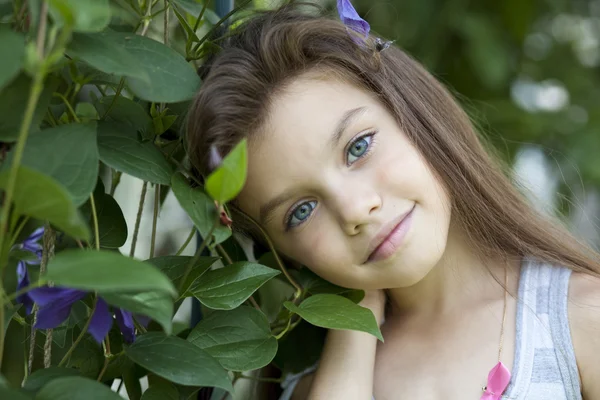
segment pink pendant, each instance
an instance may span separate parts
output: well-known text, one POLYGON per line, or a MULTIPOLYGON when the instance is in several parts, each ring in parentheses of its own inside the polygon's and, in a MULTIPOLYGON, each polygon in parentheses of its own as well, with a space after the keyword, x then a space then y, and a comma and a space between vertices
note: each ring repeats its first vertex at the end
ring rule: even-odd
POLYGON ((510 371, 506 367, 502 362, 498 362, 490 372, 488 378, 487 385, 480 399, 481 400, 500 400, 502 395, 506 389, 510 381, 511 375, 510 371))

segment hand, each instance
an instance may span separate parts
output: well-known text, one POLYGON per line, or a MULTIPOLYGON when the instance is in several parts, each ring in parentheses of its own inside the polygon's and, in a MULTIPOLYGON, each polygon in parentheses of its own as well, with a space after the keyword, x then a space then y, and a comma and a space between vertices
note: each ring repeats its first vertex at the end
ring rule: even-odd
POLYGON ((371 310, 375 316, 378 326, 382 326, 381 325, 384 319, 385 307, 387 296, 383 289, 373 289, 369 290, 365 290, 365 296, 359 304, 361 306, 367 308, 371 310))

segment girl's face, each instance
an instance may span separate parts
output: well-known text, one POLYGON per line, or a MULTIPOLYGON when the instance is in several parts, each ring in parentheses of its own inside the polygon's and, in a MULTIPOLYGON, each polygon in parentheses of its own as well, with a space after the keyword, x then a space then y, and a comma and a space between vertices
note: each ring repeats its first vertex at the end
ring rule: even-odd
POLYGON ((318 275, 335 284, 349 288, 372 289, 407 287, 417 283, 436 265, 444 252, 450 224, 450 201, 445 191, 419 153, 396 123, 392 115, 371 95, 351 85, 335 80, 303 77, 296 80, 274 99, 265 128, 249 144, 248 176, 246 185, 238 198, 238 206, 264 227, 279 251, 307 266, 318 275))

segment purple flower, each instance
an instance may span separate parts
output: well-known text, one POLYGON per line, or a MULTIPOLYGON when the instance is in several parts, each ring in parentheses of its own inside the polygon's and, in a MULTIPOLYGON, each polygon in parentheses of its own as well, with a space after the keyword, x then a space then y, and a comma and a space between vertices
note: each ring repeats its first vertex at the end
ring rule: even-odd
MULTIPOLYGON (((17 286, 17 291, 25 287, 29 286, 30 282, 27 267, 25 261, 18 261, 17 268, 17 275, 18 279, 17 286)), ((31 313, 33 305, 33 301, 28 294, 29 293, 25 293, 18 296, 17 295, 16 302, 22 304, 25 308, 27 316, 31 313)))
MULTIPOLYGON (((36 258, 32 260, 20 260, 17 264, 17 291, 29 286, 30 282, 28 274, 27 264, 37 265, 41 262, 42 252, 42 246, 38 242, 42 237, 45 229, 42 227, 35 230, 30 236, 25 239, 25 241, 15 246, 17 248, 33 254, 36 258)), ((27 316, 31 313, 33 305, 33 301, 27 292, 16 298, 17 303, 22 303, 25 307, 27 316)))
POLYGON ((337 7, 340 18, 343 23, 349 28, 353 30, 358 33, 366 39, 368 36, 370 30, 370 26, 367 21, 361 18, 349 0, 337 0, 337 7))
POLYGON ((43 237, 44 231, 44 227, 40 227, 33 232, 30 236, 25 239, 26 240, 16 247, 30 252, 34 254, 41 260, 42 254, 42 245, 37 242, 43 237))
MULTIPOLYGON (((37 321, 34 327, 37 329, 48 329, 55 328, 68 318, 73 304, 82 299, 86 296, 88 292, 73 289, 58 287, 42 287, 34 289, 29 293, 31 297, 39 307, 37 317, 37 321)), ((97 342, 101 342, 106 336, 112 327, 113 321, 113 315, 109 309, 108 304, 99 296, 89 326, 88 331, 97 342)), ((114 308, 114 315, 117 323, 124 337, 126 343, 132 343, 135 339, 135 330, 132 313, 118 308, 114 308)), ((147 324, 148 320, 144 318, 139 318, 141 324, 147 324)))

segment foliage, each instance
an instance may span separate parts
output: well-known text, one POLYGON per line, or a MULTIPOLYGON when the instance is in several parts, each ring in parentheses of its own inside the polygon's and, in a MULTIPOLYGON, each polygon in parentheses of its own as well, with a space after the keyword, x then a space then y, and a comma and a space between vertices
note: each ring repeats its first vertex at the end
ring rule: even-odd
MULTIPOLYGON (((333 286, 307 271, 288 270, 272 248, 257 262, 248 261, 227 224, 226 205, 241 189, 246 177, 246 144, 244 140, 221 160, 202 188, 188 172, 181 136, 185 108, 201 84, 194 69, 203 55, 217 47, 207 37, 224 23, 205 4, 190 0, 0 0, 0 51, 8 57, 0 66, 0 137, 1 145, 0 188, 4 193, 0 219, 0 313, 0 397, 19 399, 114 399, 120 397, 106 386, 121 378, 130 398, 188 398, 204 386, 232 391, 234 382, 248 372, 273 363, 286 371, 306 367, 319 353, 319 335, 302 333, 315 339, 306 346, 308 353, 293 351, 289 341, 296 325, 304 332, 310 324, 326 328, 363 330, 381 339, 381 333, 371 312, 357 305, 363 293, 333 286), (123 173, 139 178, 156 191, 157 198, 171 189, 204 240, 192 258, 176 254, 154 258, 154 241, 147 260, 136 260, 117 251, 131 235, 135 247, 140 215, 134 231, 129 233, 120 207, 113 195, 123 173), (180 329, 171 321, 184 299, 195 296, 209 312, 193 329, 180 329), (285 296, 275 302, 267 289, 276 282, 285 296), (142 394, 138 378, 149 376, 150 388, 142 394), (156 31, 163 21, 168 28, 156 31)), ((162 202, 155 201, 154 219, 162 202)))

